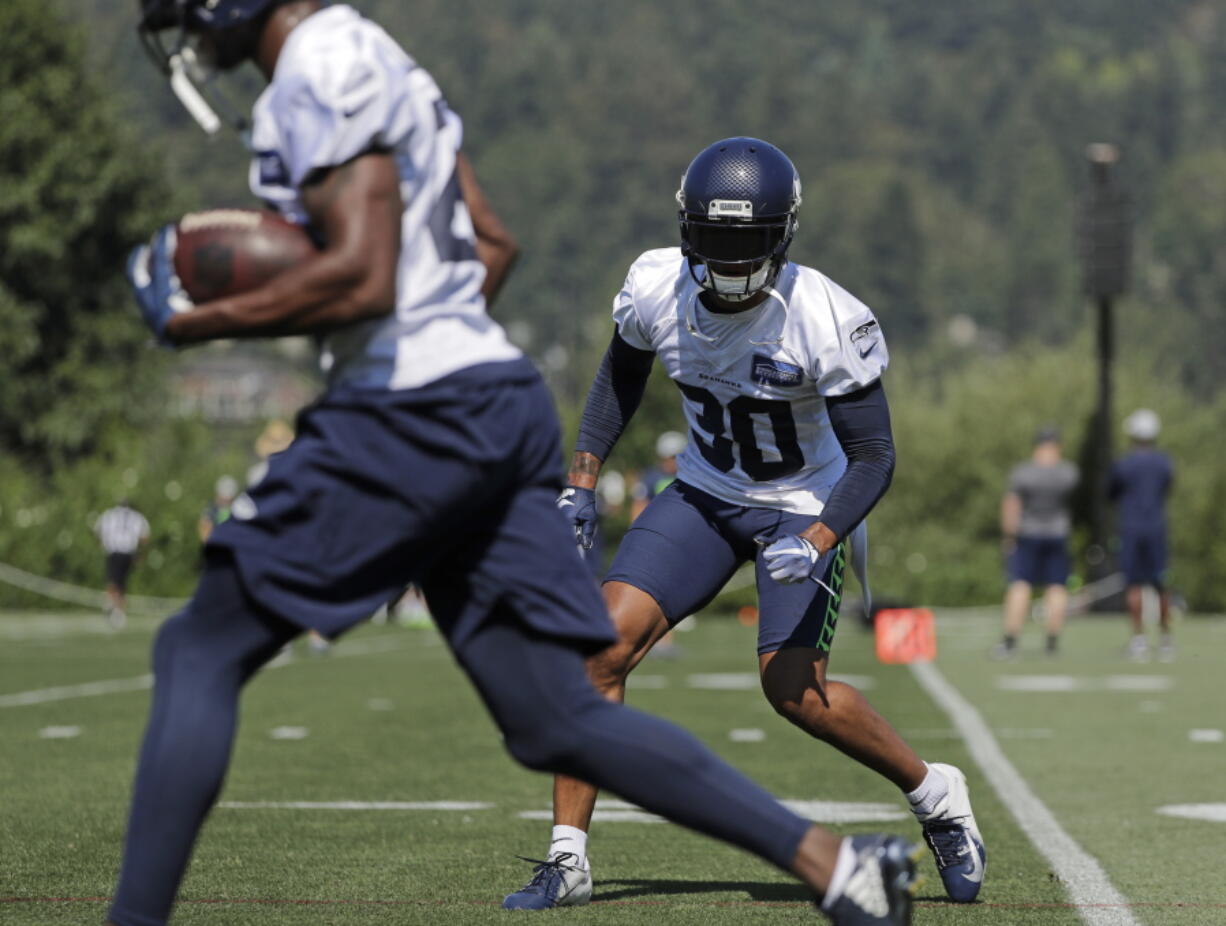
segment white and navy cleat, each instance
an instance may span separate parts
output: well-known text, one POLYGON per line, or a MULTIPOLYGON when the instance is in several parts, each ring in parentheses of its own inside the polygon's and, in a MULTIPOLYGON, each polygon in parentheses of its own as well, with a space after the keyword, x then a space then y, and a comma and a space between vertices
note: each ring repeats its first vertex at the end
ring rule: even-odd
POLYGON ((965 777, 961 770, 949 765, 934 763, 929 767, 936 770, 948 781, 949 791, 933 813, 919 817, 925 839, 934 856, 939 874, 950 899, 959 903, 972 903, 977 897, 982 885, 986 864, 986 851, 972 811, 965 777))
POLYGON ((851 844, 856 856, 855 866, 840 895, 825 911, 835 926, 910 926, 913 896, 918 883, 916 866, 923 849, 900 837, 876 834, 852 838, 851 844))
POLYGON ((505 897, 501 908, 509 910, 541 910, 564 906, 575 906, 587 904, 592 897, 592 882, 589 864, 578 865, 579 857, 573 853, 563 852, 550 855, 549 859, 543 861, 521 857, 525 861, 534 862, 533 877, 522 889, 505 897))

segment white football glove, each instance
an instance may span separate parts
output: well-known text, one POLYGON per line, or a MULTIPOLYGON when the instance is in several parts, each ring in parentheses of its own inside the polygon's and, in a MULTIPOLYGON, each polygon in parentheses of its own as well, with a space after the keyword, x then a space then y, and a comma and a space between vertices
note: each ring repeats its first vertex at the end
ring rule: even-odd
POLYGON ((809 540, 798 535, 786 535, 769 543, 763 551, 762 555, 771 578, 776 581, 786 583, 794 583, 821 577, 817 574, 824 558, 809 540))

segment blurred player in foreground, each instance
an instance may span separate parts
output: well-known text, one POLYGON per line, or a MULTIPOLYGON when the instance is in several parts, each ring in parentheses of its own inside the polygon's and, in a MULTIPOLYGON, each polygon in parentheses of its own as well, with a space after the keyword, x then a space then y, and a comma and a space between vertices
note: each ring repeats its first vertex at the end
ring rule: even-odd
POLYGON ((995 659, 1010 659, 1016 655, 1018 639, 1030 610, 1032 591, 1036 586, 1043 588, 1046 617, 1045 653, 1056 656, 1067 609, 1070 562, 1068 543, 1072 525, 1069 499, 1079 480, 1078 466, 1062 458, 1059 433, 1052 427, 1039 429, 1035 437, 1031 459, 1014 467, 1001 506, 1002 547, 1007 557, 1008 581, 1004 603, 1003 638, 990 654, 995 659))
MULTIPOLYGON (((589 546, 596 526, 593 490, 601 467, 641 401, 656 356, 681 392, 691 439, 678 458, 677 478, 652 499, 622 540, 602 589, 618 632, 618 643, 592 660, 593 678, 607 699, 623 701, 627 675, 674 625, 710 602, 743 562, 756 563, 760 617, 757 650, 763 694, 782 717, 889 779, 904 792, 921 824, 950 898, 969 903, 980 891, 986 857, 961 771, 949 765, 927 765, 853 687, 826 678, 843 586, 844 540, 860 525, 893 478, 894 450, 887 402, 880 379, 889 357, 873 312, 818 271, 787 261, 801 199, 800 178, 786 154, 764 141, 741 137, 716 142, 696 155, 679 189, 681 246, 648 251, 634 262, 613 306, 614 333, 588 396, 561 506, 570 516, 580 545, 589 546)), ((588 902, 593 887, 585 848, 597 792, 594 779, 556 778, 553 827, 549 856, 528 885, 507 897, 504 907, 537 909, 588 902)))
POLYGON ((173 274, 174 226, 131 257, 128 271, 145 319, 161 341, 175 345, 223 337, 322 333, 328 391, 299 417, 294 443, 270 460, 267 476, 233 502, 232 515, 209 539, 206 570, 188 607, 165 623, 155 642, 153 704, 139 762, 120 880, 109 915, 114 926, 159 926, 166 921, 200 827, 219 791, 230 756, 240 689, 263 664, 306 627, 335 637, 368 616, 410 581, 419 581, 441 631, 492 715, 511 754, 526 766, 588 778, 650 810, 752 851, 794 873, 827 899, 839 924, 908 923, 914 866, 905 841, 884 836, 842 839, 792 814, 680 729, 601 699, 587 677, 584 658, 615 639, 606 613, 557 507, 559 428, 541 377, 484 311, 510 264, 509 239, 480 196, 460 149, 461 125, 431 77, 377 26, 344 4, 324 8, 312 0, 150 0, 142 5, 141 29, 151 40, 172 33, 164 63, 178 92, 199 108, 204 100, 185 89, 184 54, 226 68, 251 57, 270 84, 254 106, 252 190, 325 242, 320 253, 247 294, 189 307, 173 274))
POLYGON ((1126 597, 1133 634, 1129 644, 1129 654, 1135 661, 1144 661, 1150 654, 1142 618, 1143 590, 1147 586, 1156 589, 1159 605, 1160 641, 1157 651, 1160 659, 1168 661, 1175 657, 1171 634, 1169 593, 1163 580, 1167 565, 1167 535, 1165 503, 1173 482, 1173 467, 1169 456, 1155 447, 1162 423, 1154 411, 1142 408, 1125 418, 1124 429, 1132 444, 1131 450, 1113 464, 1108 490, 1119 511, 1120 563, 1127 584, 1126 597))

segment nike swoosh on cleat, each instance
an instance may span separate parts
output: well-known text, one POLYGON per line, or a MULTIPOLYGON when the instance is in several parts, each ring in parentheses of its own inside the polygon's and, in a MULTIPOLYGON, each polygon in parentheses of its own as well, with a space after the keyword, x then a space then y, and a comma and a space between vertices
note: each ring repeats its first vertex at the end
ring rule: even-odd
POLYGON ((984 875, 983 861, 977 848, 974 842, 968 835, 967 840, 970 845, 971 856, 972 860, 972 870, 969 874, 962 873, 963 878, 972 883, 981 883, 984 875))

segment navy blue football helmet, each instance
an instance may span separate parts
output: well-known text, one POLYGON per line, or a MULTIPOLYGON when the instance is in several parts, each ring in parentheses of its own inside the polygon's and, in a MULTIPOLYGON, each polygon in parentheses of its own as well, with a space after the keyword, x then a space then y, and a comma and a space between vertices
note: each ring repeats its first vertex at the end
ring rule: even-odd
POLYGON ((210 135, 223 123, 212 107, 220 108, 230 121, 241 129, 243 121, 211 83, 216 72, 230 70, 252 57, 267 14, 289 0, 138 0, 140 7, 138 30, 142 43, 156 65, 170 80, 172 89, 188 111, 210 135), (210 100, 206 101, 202 91, 209 94, 210 100))
POLYGON ((801 183, 793 163, 780 149, 759 139, 736 136, 716 142, 699 153, 685 171, 678 194, 682 254, 688 259, 691 274, 700 285, 727 301, 742 301, 772 286, 786 260, 786 254, 798 226, 798 210, 801 203, 801 183), (701 277, 697 271, 698 265, 705 267, 701 277))

